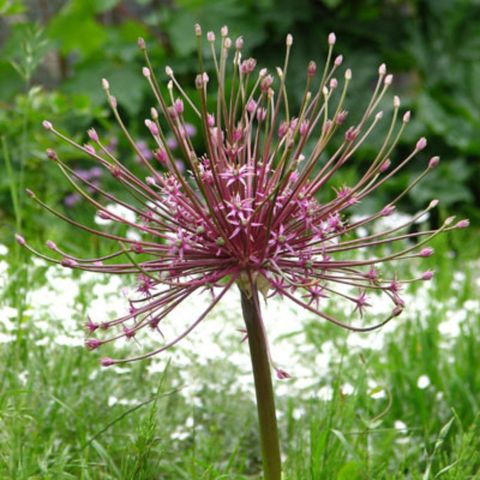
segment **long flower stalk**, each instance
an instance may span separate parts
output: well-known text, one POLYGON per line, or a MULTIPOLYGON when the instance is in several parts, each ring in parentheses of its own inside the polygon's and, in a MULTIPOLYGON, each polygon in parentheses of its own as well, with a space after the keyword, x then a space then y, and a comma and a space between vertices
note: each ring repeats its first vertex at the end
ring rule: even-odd
POLYGON ((255 385, 263 466, 265 480, 281 480, 281 467, 280 446, 276 415, 275 403, 267 339, 260 309, 258 291, 255 287, 251 292, 241 291, 241 300, 243 315, 246 327, 255 385))

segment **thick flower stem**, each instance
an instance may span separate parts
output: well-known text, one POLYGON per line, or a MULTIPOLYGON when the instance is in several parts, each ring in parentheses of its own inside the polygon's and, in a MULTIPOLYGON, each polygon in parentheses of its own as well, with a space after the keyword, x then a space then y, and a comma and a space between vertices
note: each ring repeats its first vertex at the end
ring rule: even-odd
POLYGON ((242 290, 241 297, 242 309, 247 331, 256 391, 257 405, 264 474, 264 480, 281 480, 281 470, 280 449, 272 381, 266 337, 259 309, 258 293, 255 288, 250 297, 242 290))

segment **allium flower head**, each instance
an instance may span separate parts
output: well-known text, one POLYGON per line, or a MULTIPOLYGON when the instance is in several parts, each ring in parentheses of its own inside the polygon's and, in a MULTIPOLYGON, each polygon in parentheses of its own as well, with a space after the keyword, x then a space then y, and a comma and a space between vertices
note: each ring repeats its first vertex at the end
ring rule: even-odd
MULTIPOLYGON (((426 162, 423 172, 387 205, 362 220, 349 221, 350 214, 362 200, 380 188, 427 146, 423 137, 405 158, 395 161, 393 151, 410 118, 410 112, 400 113, 400 100, 395 96, 391 115, 384 115, 378 108, 393 80, 383 64, 379 67, 377 83, 358 122, 349 124, 345 101, 352 74, 351 69, 342 70, 343 56, 334 56, 335 34, 328 35, 326 61, 322 71, 311 61, 305 71, 306 82, 302 103, 296 112, 289 107, 286 84, 293 37, 287 36, 284 66, 271 72, 257 66, 257 59, 242 57, 243 39, 232 42, 225 27, 218 38, 209 31, 206 48, 213 59, 214 75, 200 71, 195 80, 196 95, 188 96, 171 67, 166 67, 167 82, 164 86, 156 78, 143 40, 138 41, 147 61, 143 71, 157 102, 145 124, 154 153, 146 156, 145 144, 134 139, 126 129, 107 79, 102 82, 112 112, 138 160, 145 166, 145 178, 137 176, 104 144, 94 128, 88 131, 89 142, 82 146, 67 137, 46 120, 45 128, 82 152, 116 179, 128 195, 121 198, 72 168, 50 149, 48 155, 59 167, 85 201, 97 210, 97 216, 109 223, 125 225, 134 235, 121 235, 83 225, 49 207, 29 190, 29 195, 48 210, 80 229, 110 241, 119 248, 100 258, 79 259, 55 245, 52 257, 39 253, 19 237, 18 242, 48 260, 73 269, 103 273, 137 275, 137 298, 130 300, 130 309, 121 318, 105 321, 88 320, 88 331, 99 336, 87 340, 87 348, 94 349, 120 338, 132 338, 142 329, 158 330, 158 349, 125 359, 103 358, 105 366, 152 356, 172 346, 198 326, 235 283, 248 296, 253 290, 262 292, 266 298, 277 294, 330 322, 353 331, 372 331, 403 311, 402 288, 406 283, 431 279, 431 270, 408 280, 388 272, 384 265, 408 259, 427 257, 434 252, 424 245, 439 232, 469 224, 448 219, 439 229, 409 233, 408 226, 438 204, 434 201, 405 224, 357 238, 354 231, 393 213, 396 204, 438 163, 438 156, 426 162), (213 296, 210 304, 177 339, 164 339, 160 331, 163 320, 191 295, 205 290, 213 296), (384 140, 354 185, 333 186, 336 171, 355 161, 355 154, 377 125, 386 121, 384 140), (381 294, 391 303, 391 313, 373 325, 357 324, 368 310, 371 296, 381 294), (352 303, 346 318, 335 318, 324 311, 325 298, 342 297, 352 303), (204 150, 194 150, 184 114, 196 114, 204 139, 204 150), (172 145, 181 153, 186 169, 183 173, 171 152, 172 145)), ((204 46, 200 26, 196 26, 201 69, 204 46)), ((280 368, 276 374, 285 378, 280 368)))

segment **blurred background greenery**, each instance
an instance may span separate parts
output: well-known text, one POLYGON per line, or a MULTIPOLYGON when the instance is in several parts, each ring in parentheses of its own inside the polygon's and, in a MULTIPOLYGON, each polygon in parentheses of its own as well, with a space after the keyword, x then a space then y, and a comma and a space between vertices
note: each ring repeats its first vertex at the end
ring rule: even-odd
MULTIPOLYGON (((355 74, 347 108, 354 113, 368 101, 379 63, 385 62, 395 77, 394 90, 402 97, 402 107, 415 113, 399 148, 400 153, 424 134, 429 140, 428 155, 439 154, 442 159, 440 166, 406 199, 402 207, 406 211, 413 211, 435 197, 441 200, 440 216, 463 213, 478 225, 480 221, 480 87, 480 0, 270 0, 0 0, 0 125, 1 145, 0 206, 1 242, 9 242, 15 230, 31 231, 41 238, 69 227, 61 222, 56 222, 29 202, 24 193, 25 186, 31 187, 50 203, 81 216, 86 214, 62 176, 45 158, 45 148, 52 145, 77 167, 95 176, 91 167, 68 146, 58 145, 40 126, 44 117, 83 143, 86 129, 93 125, 105 135, 124 161, 135 166, 134 155, 128 151, 111 118, 100 83, 101 77, 107 77, 119 101, 129 127, 138 139, 148 138, 143 122, 153 102, 147 83, 141 74, 142 58, 135 42, 140 35, 146 39, 159 77, 164 80, 164 66, 170 64, 184 85, 192 87, 197 67, 193 26, 198 21, 205 30, 218 30, 224 23, 230 27, 230 36, 244 35, 246 56, 254 56, 262 66, 275 66, 282 61, 285 34, 291 32, 295 39, 289 82, 290 95, 294 102, 303 92, 306 65, 311 58, 321 65, 325 54, 327 33, 335 31, 338 39, 336 51, 343 54, 355 74)), ((414 172, 410 169, 397 177, 384 192, 385 199, 403 187, 414 172)), ((358 164, 370 157, 375 145, 375 139, 358 153, 358 164)), ((343 173, 347 179, 356 174, 353 167, 343 173)), ((411 169, 422 168, 425 162, 420 161, 411 169)), ((374 201, 385 202, 381 196, 374 201)))

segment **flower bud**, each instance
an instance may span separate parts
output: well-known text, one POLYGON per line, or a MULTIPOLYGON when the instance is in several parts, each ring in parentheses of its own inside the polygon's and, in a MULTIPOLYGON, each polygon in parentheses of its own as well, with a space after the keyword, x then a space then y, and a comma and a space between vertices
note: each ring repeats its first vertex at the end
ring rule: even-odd
POLYGON ((112 358, 108 357, 105 357, 101 359, 101 365, 105 367, 107 367, 115 364, 115 362, 112 358))
POLYGON ((315 62, 314 61, 310 61, 307 68, 307 74, 309 77, 313 77, 315 74, 317 70, 317 66, 315 62))
POLYGON ((195 34, 197 37, 200 37, 202 33, 202 30, 200 24, 196 23, 198 24, 195 24, 194 28, 195 34))
POLYGON ((403 116, 403 120, 402 118, 403 123, 408 123, 410 120, 411 116, 411 112, 409 111, 407 111, 403 116))
POLYGON ((334 63, 334 64, 337 68, 338 67, 343 63, 343 55, 339 55, 335 58, 334 63))
POLYGON ((386 159, 382 164, 380 167, 379 171, 382 173, 384 173, 389 168, 391 164, 391 160, 390 159, 386 159))
POLYGON ((102 341, 92 338, 90 338, 85 341, 85 345, 89 350, 93 350, 101 346, 102 345, 102 341))
POLYGON ((434 251, 434 249, 430 247, 425 247, 427 248, 423 248, 420 252, 420 256, 423 257, 428 257, 432 255, 434 251))
POLYGON ((237 50, 241 50, 243 47, 244 43, 243 36, 242 38, 241 36, 237 38, 235 42, 235 46, 237 50))
POLYGON ((286 46, 289 47, 293 44, 293 36, 291 34, 287 34, 286 39, 286 46))
POLYGON ((99 141, 99 138, 97 133, 95 129, 94 128, 90 128, 87 132, 88 135, 90 139, 91 140, 96 143, 100 142, 99 141))
POLYGON ((72 268, 78 265, 76 261, 71 258, 65 257, 60 261, 61 265, 65 267, 72 268))
POLYGON ((215 36, 214 32, 210 31, 208 32, 207 33, 207 41, 212 42, 216 41, 215 40, 215 36))
POLYGON ((144 39, 141 37, 139 37, 137 41, 138 47, 143 50, 146 48, 146 44, 144 39))
POLYGON ((47 130, 52 130, 53 126, 51 122, 46 120, 45 119, 42 123, 42 126, 47 130))
POLYGON ((20 234, 15 234, 15 239, 18 244, 22 246, 23 246, 27 243, 26 242, 23 236, 19 235, 20 234))
POLYGON ((336 42, 336 36, 333 32, 328 35, 328 42, 329 46, 333 46, 336 42))
POLYGON ((55 151, 54 150, 49 148, 49 149, 46 150, 47 156, 50 159, 56 161, 58 160, 58 157, 55 151))
POLYGON ((59 250, 58 249, 56 244, 51 240, 47 240, 46 244, 48 249, 55 251, 59 250))
POLYGON ((463 219, 456 224, 456 228, 465 228, 469 227, 470 223, 471 222, 467 219, 463 219))
POLYGON ((421 278, 425 281, 431 280, 433 278, 434 272, 430 270, 426 270, 428 271, 423 272, 421 278))
POLYGON ((103 78, 102 81, 102 88, 106 91, 108 91, 110 87, 109 83, 107 79, 103 78))
POLYGON ((423 150, 426 146, 427 145, 427 141, 425 137, 422 137, 417 141, 416 146, 416 150, 419 151, 423 150))
POLYGON ((395 208, 395 206, 393 205, 387 205, 380 212, 382 216, 389 216, 394 212, 395 208))
POLYGON ((428 168, 431 169, 435 168, 439 163, 441 157, 435 156, 430 159, 428 164, 428 168))

